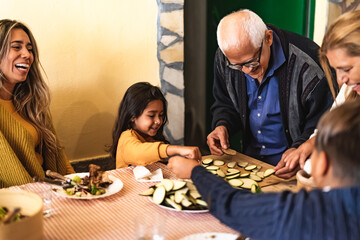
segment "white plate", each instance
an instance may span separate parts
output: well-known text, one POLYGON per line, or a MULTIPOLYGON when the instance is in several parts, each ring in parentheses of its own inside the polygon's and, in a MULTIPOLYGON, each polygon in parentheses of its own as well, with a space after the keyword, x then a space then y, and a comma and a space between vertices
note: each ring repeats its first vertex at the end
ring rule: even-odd
MULTIPOLYGON (((101 195, 93 196, 79 197, 72 195, 68 195, 64 192, 66 191, 60 191, 63 190, 61 186, 57 186, 56 188, 60 190, 55 191, 57 194, 63 197, 74 199, 94 199, 107 197, 112 195, 118 192, 123 188, 123 184, 121 180, 109 174, 109 179, 113 181, 113 183, 108 186, 105 190, 107 192, 101 195)), ((76 175, 82 178, 89 175, 89 173, 76 173, 68 175, 64 176, 67 177, 71 179, 75 177, 76 175)))
MULTIPOLYGON (((178 212, 191 213, 205 213, 210 211, 208 209, 202 210, 180 210, 180 211, 175 209, 175 208, 170 207, 162 205, 159 205, 155 204, 158 206, 165 209, 178 212)), ((149 196, 150 201, 153 202, 152 197, 149 196)))
POLYGON ((193 234, 180 239, 181 240, 235 240, 240 236, 238 235, 228 233, 210 232, 208 233, 203 233, 193 234))

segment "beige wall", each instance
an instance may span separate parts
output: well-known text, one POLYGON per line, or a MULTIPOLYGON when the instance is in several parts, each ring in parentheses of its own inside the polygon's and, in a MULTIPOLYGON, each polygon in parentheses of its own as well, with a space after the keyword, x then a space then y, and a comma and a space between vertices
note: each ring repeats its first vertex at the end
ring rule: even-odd
POLYGON ((75 160, 98 157, 106 154, 104 146, 111 143, 111 133, 117 112, 118 106, 126 89, 132 84, 139 81, 148 81, 155 85, 160 85, 159 74, 159 66, 156 53, 157 47, 157 5, 156 0, 60 0, 0 0, 0 18, 18 19, 28 25, 36 38, 40 51, 40 59, 46 72, 52 96, 51 108, 56 129, 70 160, 75 160))

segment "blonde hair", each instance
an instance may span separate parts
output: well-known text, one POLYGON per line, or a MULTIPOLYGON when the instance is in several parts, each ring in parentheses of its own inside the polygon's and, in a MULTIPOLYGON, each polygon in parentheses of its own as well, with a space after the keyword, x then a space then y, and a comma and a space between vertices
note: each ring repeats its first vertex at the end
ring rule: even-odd
MULTIPOLYGON (((56 153, 61 148, 54 133, 51 118, 49 107, 50 103, 50 96, 48 87, 43 78, 41 72, 42 67, 39 58, 39 54, 36 42, 29 28, 22 23, 15 20, 4 19, 0 21, 0 61, 3 61, 9 52, 12 29, 23 29, 28 36, 32 45, 32 49, 34 60, 30 68, 29 72, 25 81, 17 84, 16 85, 12 94, 12 101, 16 109, 23 118, 31 122, 34 126, 39 134, 40 141, 39 150, 40 153, 47 151, 56 153)), ((0 70, 0 88, 1 90, 5 77, 0 70)))
POLYGON ((246 36, 248 37, 254 48, 259 48, 263 39, 264 39, 265 33, 267 29, 266 25, 260 17, 255 13, 247 9, 243 9, 225 16, 220 22, 217 29, 217 39, 219 47, 223 52, 227 50, 232 47, 241 48, 244 44, 244 37, 239 36, 235 35, 231 37, 224 38, 221 33, 225 25, 233 25, 234 29, 239 28, 239 24, 245 32, 246 36))
MULTIPOLYGON (((336 84, 336 79, 333 79, 333 75, 328 60, 326 56, 327 51, 333 49, 344 49, 349 56, 360 56, 360 10, 344 13, 331 25, 325 34, 322 44, 319 50, 319 54, 320 62, 322 66, 328 81, 334 100, 337 94, 335 90, 334 84, 336 84)), ((347 99, 354 99, 359 97, 354 90, 348 97, 347 99)))

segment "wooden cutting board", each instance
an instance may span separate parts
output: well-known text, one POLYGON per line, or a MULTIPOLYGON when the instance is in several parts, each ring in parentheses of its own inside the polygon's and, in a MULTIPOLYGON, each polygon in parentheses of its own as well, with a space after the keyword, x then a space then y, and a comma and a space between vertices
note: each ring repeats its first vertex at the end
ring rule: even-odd
MULTIPOLYGON (((226 163, 222 166, 218 166, 224 171, 225 174, 228 168, 227 163, 232 161, 239 162, 248 162, 248 165, 254 165, 261 166, 260 172, 263 172, 268 169, 274 168, 276 167, 266 163, 245 155, 237 152, 236 155, 231 155, 223 154, 222 156, 212 155, 203 156, 202 159, 211 158, 215 160, 221 160, 225 162, 226 163)), ((293 181, 295 177, 288 179, 283 179, 278 177, 273 174, 270 176, 265 178, 260 182, 258 182, 259 186, 262 187, 268 186, 284 182, 293 181)), ((233 167, 241 171, 241 173, 251 173, 251 171, 247 171, 243 168, 242 168, 237 165, 237 166, 233 167)))

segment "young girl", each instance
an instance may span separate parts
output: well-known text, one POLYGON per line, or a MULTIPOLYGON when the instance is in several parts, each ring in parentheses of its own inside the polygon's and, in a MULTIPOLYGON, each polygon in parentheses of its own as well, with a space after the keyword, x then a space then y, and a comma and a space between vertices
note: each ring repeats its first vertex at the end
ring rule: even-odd
POLYGON ((113 143, 110 149, 110 152, 113 159, 116 159, 116 168, 126 167, 130 165, 147 165, 156 162, 173 155, 181 155, 185 157, 200 160, 202 155, 197 147, 191 147, 168 145, 163 134, 163 128, 167 120, 167 102, 160 89, 145 82, 141 82, 132 85, 128 88, 120 105, 113 133, 113 143))

